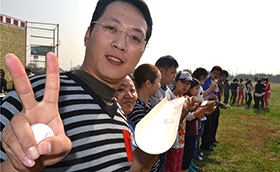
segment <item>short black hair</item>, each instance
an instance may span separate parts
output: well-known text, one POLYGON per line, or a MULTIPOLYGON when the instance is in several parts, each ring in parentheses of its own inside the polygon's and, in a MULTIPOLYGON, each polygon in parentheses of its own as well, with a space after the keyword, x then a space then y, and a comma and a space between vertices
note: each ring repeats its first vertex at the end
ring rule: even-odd
POLYGON ((107 6, 112 3, 118 1, 125 2, 130 4, 134 6, 140 10, 144 17, 148 27, 145 40, 148 42, 150 38, 152 33, 152 29, 153 23, 149 9, 146 3, 142 0, 99 0, 96 7, 91 20, 90 25, 91 29, 90 32, 91 34, 94 24, 93 22, 99 19, 103 14, 107 6))
POLYGON ((202 75, 205 79, 207 77, 208 73, 206 69, 201 67, 198 68, 193 72, 192 77, 198 79, 199 80, 202 75))
POLYGON ((229 76, 229 74, 226 70, 222 70, 221 76, 224 75, 227 77, 229 76))
POLYGON ((201 83, 200 82, 198 79, 194 78, 193 77, 193 82, 191 82, 191 87, 189 88, 193 88, 201 83))
POLYGON ((155 67, 156 65, 159 69, 161 68, 165 68, 163 69, 167 70, 173 66, 177 68, 178 68, 179 64, 178 66, 178 63, 175 58, 170 55, 165 55, 167 56, 163 56, 159 58, 155 64, 155 67))
POLYGON ((219 71, 221 75, 222 73, 222 68, 219 66, 215 66, 211 69, 211 73, 216 70, 217 71, 219 71))

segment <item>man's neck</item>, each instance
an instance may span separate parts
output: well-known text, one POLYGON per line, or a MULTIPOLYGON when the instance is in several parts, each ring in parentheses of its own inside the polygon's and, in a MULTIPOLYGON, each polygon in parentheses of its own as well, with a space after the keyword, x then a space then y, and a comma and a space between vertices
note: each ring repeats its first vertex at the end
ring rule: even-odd
POLYGON ((81 70, 85 72, 86 72, 91 75, 98 80, 104 84, 105 84, 109 87, 116 90, 122 80, 116 81, 112 82, 114 81, 110 81, 110 79, 107 79, 107 80, 98 76, 94 71, 90 70, 88 70, 88 68, 86 66, 82 65, 80 69, 81 70))

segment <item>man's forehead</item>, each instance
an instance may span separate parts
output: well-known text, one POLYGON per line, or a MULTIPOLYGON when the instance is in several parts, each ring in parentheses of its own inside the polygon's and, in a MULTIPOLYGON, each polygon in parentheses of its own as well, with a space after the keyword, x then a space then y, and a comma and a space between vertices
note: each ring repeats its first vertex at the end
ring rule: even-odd
POLYGON ((174 72, 178 71, 176 70, 178 69, 174 66, 171 66, 171 67, 167 69, 167 71, 174 72))
POLYGON ((120 25, 127 27, 128 27, 133 30, 137 32, 142 33, 144 35, 145 35, 145 31, 142 29, 140 28, 144 28, 139 25, 138 27, 138 25, 136 26, 130 25, 129 27, 128 25, 123 23, 118 19, 114 17, 108 16, 110 17, 105 17, 102 19, 100 20, 102 21, 106 22, 105 21, 113 22, 120 25))
POLYGON ((118 22, 120 24, 125 24, 130 27, 132 28, 143 29, 147 30, 147 24, 145 19, 142 13, 138 8, 131 4, 126 2, 118 1, 116 1, 109 4, 108 5, 104 11, 103 16, 102 14, 101 18, 105 18, 113 20, 116 22, 118 22))

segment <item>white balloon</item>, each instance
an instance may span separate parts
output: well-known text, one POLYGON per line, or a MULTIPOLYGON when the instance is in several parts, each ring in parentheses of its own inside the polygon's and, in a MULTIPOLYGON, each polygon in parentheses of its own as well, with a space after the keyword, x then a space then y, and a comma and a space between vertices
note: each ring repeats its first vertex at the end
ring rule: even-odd
POLYGON ((36 141, 37 143, 37 144, 43 140, 48 137, 54 136, 54 132, 53 131, 48 125, 40 123, 35 124, 31 125, 32 130, 36 141))

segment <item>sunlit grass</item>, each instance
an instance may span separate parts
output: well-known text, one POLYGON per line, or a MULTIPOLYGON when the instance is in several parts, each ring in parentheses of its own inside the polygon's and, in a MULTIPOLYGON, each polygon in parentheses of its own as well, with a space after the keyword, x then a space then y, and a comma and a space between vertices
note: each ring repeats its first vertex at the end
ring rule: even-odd
POLYGON ((199 162, 195 161, 198 166, 202 167, 202 171, 213 171, 217 172, 228 171, 249 171, 247 172, 256 171, 265 171, 269 172, 274 171, 280 171, 280 102, 279 104, 280 96, 280 84, 272 84, 272 93, 270 99, 270 108, 267 110, 256 111, 253 107, 249 108, 245 105, 237 106, 233 106, 231 109, 221 110, 219 127, 218 129, 217 138, 220 142, 213 152, 205 152, 204 160, 199 162))

